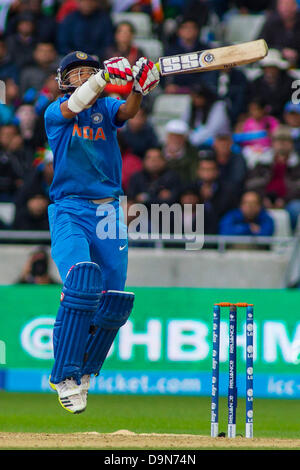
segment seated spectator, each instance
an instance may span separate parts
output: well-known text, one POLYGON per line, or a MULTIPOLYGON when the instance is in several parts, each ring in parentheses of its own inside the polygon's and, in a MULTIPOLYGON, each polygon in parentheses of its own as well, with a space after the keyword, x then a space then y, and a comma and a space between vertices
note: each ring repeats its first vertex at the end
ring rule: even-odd
POLYGON ((262 98, 270 108, 269 113, 278 119, 282 118, 283 109, 285 104, 290 100, 291 95, 292 85, 294 78, 289 75, 287 70, 288 68, 288 62, 282 59, 279 51, 270 48, 268 55, 259 63, 262 69, 263 75, 258 77, 250 83, 250 100, 254 98, 262 98))
POLYGON ((220 133, 226 133, 230 132, 231 126, 230 120, 227 111, 225 102, 218 99, 217 95, 211 90, 205 86, 201 85, 192 88, 192 110, 189 124, 191 129, 190 136, 190 141, 194 146, 199 147, 202 145, 209 145, 216 135, 220 133))
MULTIPOLYGON (((37 42, 50 42, 54 44, 56 39, 56 25, 55 18, 50 14, 45 14, 43 11, 46 3, 50 3, 49 1, 44 3, 42 6, 42 0, 24 0, 20 1, 18 0, 14 2, 12 6, 16 5, 15 6, 15 10, 18 14, 29 13, 33 16, 34 22, 36 26, 36 38, 37 42)), ((17 15, 9 15, 6 27, 6 32, 8 36, 16 32, 17 15)))
POLYGON ((247 167, 246 162, 242 154, 233 153, 232 150, 233 142, 231 134, 218 134, 215 138, 213 145, 213 148, 215 152, 215 157, 219 167, 220 175, 220 179, 227 182, 231 184, 236 188, 237 192, 242 192, 244 183, 247 173, 247 167))
POLYGON ((245 135, 242 144, 244 148, 243 152, 247 159, 251 158, 250 152, 263 153, 269 150, 272 144, 272 135, 279 126, 280 124, 277 119, 269 114, 269 107, 262 98, 251 99, 249 106, 249 111, 248 116, 245 120, 242 127, 242 131, 245 135))
POLYGON ((121 21, 116 27, 114 35, 114 43, 107 48, 105 52, 104 59, 108 59, 112 57, 119 57, 119 56, 127 58, 131 66, 135 64, 138 59, 144 55, 143 51, 139 47, 134 44, 135 29, 133 25, 128 21, 121 21))
POLYGON ((277 0, 276 7, 276 11, 268 17, 257 37, 265 39, 270 48, 274 48, 282 51, 282 55, 289 63, 291 67, 299 66, 300 36, 300 14, 296 0, 277 0))
POLYGON ((12 124, 15 123, 15 114, 17 107, 21 104, 19 87, 16 83, 12 78, 4 78, 5 92, 5 104, 0 104, 0 125, 12 124))
MULTIPOLYGON (((197 190, 191 185, 184 188, 181 192, 179 197, 179 201, 182 207, 182 213, 183 217, 182 224, 182 233, 184 234, 195 233, 196 227, 197 229, 196 222, 196 211, 197 205, 201 203, 200 196, 197 190), (185 205, 189 205, 192 210, 190 211, 185 210, 185 205)), ((204 220, 206 221, 204 229, 207 231, 204 233, 212 233, 211 229, 208 225, 208 220, 204 220)))
POLYGON ((129 199, 135 202, 144 204, 149 207, 153 204, 159 204, 163 203, 172 204, 178 200, 178 195, 180 190, 181 182, 179 176, 173 171, 167 168, 166 161, 160 149, 161 148, 149 148, 146 153, 143 162, 143 169, 133 175, 130 179, 128 190, 128 195, 129 199))
POLYGON ((291 102, 289 102, 285 105, 284 110, 284 117, 283 115, 284 123, 288 126, 289 126, 291 130, 291 134, 293 139, 295 151, 300 155, 300 103, 298 104, 294 104, 291 102))
POLYGON ((219 233, 221 235, 244 236, 272 236, 274 232, 274 222, 272 218, 263 207, 262 200, 258 192, 252 191, 248 191, 242 196, 241 200, 240 207, 231 211, 223 216, 220 222, 219 233))
POLYGON ((17 230, 49 230, 48 217, 48 213, 47 209, 49 204, 49 190, 53 177, 53 156, 50 151, 46 153, 44 161, 29 175, 23 186, 18 193, 16 197, 16 212, 13 227, 17 230))
POLYGON ((35 148, 45 146, 47 139, 45 128, 44 119, 44 114, 46 109, 50 103, 57 99, 60 94, 60 90, 58 88, 58 84, 56 78, 56 73, 51 73, 44 82, 41 90, 35 94, 34 99, 34 109, 37 116, 33 137, 33 141, 35 148))
MULTIPOLYGON (((0 202, 13 202, 17 191, 23 184, 22 173, 18 164, 18 163, 12 154, 4 151, 0 149, 0 202)), ((0 133, 1 135, 2 130, 1 128, 0 133)))
POLYGON ((206 226, 205 233, 216 234, 218 231, 218 223, 221 217, 229 210, 235 207, 238 203, 238 193, 233 186, 226 181, 220 180, 220 172, 214 153, 210 150, 203 150, 199 152, 199 161, 197 171, 197 178, 195 182, 195 187, 197 190, 200 197, 200 201, 204 206, 205 217, 204 224, 206 226))
POLYGON ((101 2, 98 0, 78 0, 78 10, 71 13, 58 25, 58 50, 59 54, 64 55, 77 50, 81 50, 89 54, 95 54, 102 57, 106 48, 113 43, 113 26, 109 15, 101 7, 101 2))
POLYGON ((132 119, 128 120, 124 127, 121 129, 122 137, 124 141, 132 152, 137 155, 141 158, 144 158, 145 152, 150 148, 159 146, 158 138, 152 125, 149 120, 147 111, 145 107, 141 106, 141 107, 137 113, 132 119))
POLYGON ((25 143, 18 127, 14 124, 8 124, 0 127, 0 148, 3 154, 9 155, 10 160, 14 161, 14 166, 18 174, 23 178, 26 172, 31 169, 31 166, 33 158, 33 148, 25 143))
POLYGON ((118 141, 122 158, 122 187, 125 194, 127 194, 130 180, 133 174, 137 173, 137 172, 142 170, 143 166, 142 159, 138 156, 133 153, 129 148, 126 141, 124 141, 123 134, 120 132, 118 132, 118 141))
MULTIPOLYGON (((199 41, 200 29, 197 20, 194 18, 184 18, 178 26, 176 38, 164 52, 164 56, 169 56, 188 53, 208 49, 208 45, 199 41)), ((172 75, 164 79, 165 93, 189 93, 192 86, 197 84, 203 79, 197 74, 182 74, 172 75)))
POLYGON ((167 123, 165 130, 166 132, 165 142, 163 148, 163 154, 167 162, 167 168, 177 172, 184 183, 190 182, 194 180, 198 161, 197 149, 191 145, 188 140, 189 128, 185 121, 179 120, 172 120, 167 123))
POLYGON ((37 91, 40 91, 45 81, 51 72, 57 71, 58 63, 57 54, 53 44, 49 43, 38 43, 35 48, 33 55, 34 63, 23 68, 20 75, 20 89, 22 96, 27 90, 32 88, 37 91))
MULTIPOLYGON (((145 55, 143 51, 138 47, 134 43, 134 38, 135 30, 133 25, 130 22, 124 21, 118 24, 115 31, 114 38, 114 44, 108 47, 105 51, 103 55, 103 61, 113 57, 126 57, 128 60, 131 66, 133 66, 139 58, 145 55)), ((130 82, 124 86, 120 86, 108 84, 105 89, 106 93, 112 93, 114 92, 123 96, 127 96, 130 92, 132 88, 132 82, 130 82)))
POLYGON ((17 282, 19 284, 35 284, 39 285, 52 284, 56 283, 49 273, 49 254, 45 248, 41 247, 36 249, 29 258, 25 264, 20 277, 17 282))
POLYGON ((0 36, 0 80, 3 80, 9 77, 16 83, 18 82, 19 72, 18 68, 17 67, 12 58, 8 52, 4 37, 5 36, 0 36))
POLYGON ((33 60, 33 54, 36 43, 35 28, 35 24, 33 15, 29 12, 25 12, 18 16, 17 19, 16 33, 8 36, 6 42, 7 46, 7 50, 13 62, 18 68, 20 71, 23 67, 31 64, 33 60))
POLYGON ((299 164, 299 156, 295 153, 292 139, 290 129, 283 126, 280 126, 273 136, 272 152, 270 155, 271 159, 257 162, 253 169, 249 171, 245 185, 247 190, 257 191, 264 196, 264 206, 268 208, 283 208, 286 200, 291 182, 294 178, 294 173, 299 164))

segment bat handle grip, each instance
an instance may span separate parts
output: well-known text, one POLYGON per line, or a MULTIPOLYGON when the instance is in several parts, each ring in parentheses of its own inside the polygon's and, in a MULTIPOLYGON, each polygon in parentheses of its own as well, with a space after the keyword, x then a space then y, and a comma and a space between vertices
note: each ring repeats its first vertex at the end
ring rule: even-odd
MULTIPOLYGON (((103 69, 102 75, 103 77, 106 81, 107 82, 109 83, 110 79, 109 81, 109 73, 104 71, 103 69)), ((156 64, 155 62, 155 65, 158 71, 160 72, 160 69, 158 61, 156 64)))

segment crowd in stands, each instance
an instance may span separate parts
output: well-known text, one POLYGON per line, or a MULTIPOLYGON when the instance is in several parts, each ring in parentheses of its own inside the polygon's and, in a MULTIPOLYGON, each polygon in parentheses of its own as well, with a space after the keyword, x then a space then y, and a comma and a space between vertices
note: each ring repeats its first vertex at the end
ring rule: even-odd
MULTIPOLYGON (((255 65, 255 74, 247 73, 251 66, 197 74, 172 75, 161 80, 160 86, 144 100, 141 110, 118 133, 123 163, 122 185, 129 203, 205 204, 205 233, 232 235, 273 235, 274 223, 267 209, 286 209, 290 215, 292 228, 296 229, 300 207, 300 101, 296 72, 300 67, 300 3, 296 0, 163 0, 156 2, 149 0, 129 0, 125 2, 110 0, 0 0, 0 79, 5 83, 6 103, 0 105, 0 202, 13 202, 16 208, 15 217, 10 227, 0 220, 0 227, 21 230, 48 230, 47 208, 49 204, 49 190, 53 174, 53 156, 47 145, 43 118, 46 107, 60 95, 55 78, 60 58, 74 50, 80 50, 97 56, 101 61, 114 56, 126 56, 132 65, 145 51, 135 43, 135 27, 128 19, 118 23, 114 22, 114 13, 123 11, 147 13, 151 21, 152 35, 161 42, 163 55, 183 54, 221 45, 216 35, 234 15, 264 15, 265 19, 257 37, 266 39, 270 50, 267 57, 255 65), (191 112, 179 119, 171 119, 166 125, 164 138, 160 137, 152 119, 153 102, 161 93, 173 95, 186 94, 191 95, 191 112)), ((120 87, 107 85, 105 94, 125 99, 132 86, 120 87)))

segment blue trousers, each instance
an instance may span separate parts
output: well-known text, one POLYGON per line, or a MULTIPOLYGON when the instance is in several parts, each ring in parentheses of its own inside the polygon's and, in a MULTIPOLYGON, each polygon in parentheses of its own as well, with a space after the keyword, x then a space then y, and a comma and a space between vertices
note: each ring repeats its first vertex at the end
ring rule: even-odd
POLYGON ((102 290, 124 290, 127 274, 128 252, 127 228, 124 222, 124 215, 118 200, 108 203, 96 205, 91 201, 75 197, 70 197, 50 205, 48 210, 51 239, 51 255, 57 267, 63 284, 70 268, 78 262, 92 261, 98 264, 101 270, 103 278, 103 285, 102 290))

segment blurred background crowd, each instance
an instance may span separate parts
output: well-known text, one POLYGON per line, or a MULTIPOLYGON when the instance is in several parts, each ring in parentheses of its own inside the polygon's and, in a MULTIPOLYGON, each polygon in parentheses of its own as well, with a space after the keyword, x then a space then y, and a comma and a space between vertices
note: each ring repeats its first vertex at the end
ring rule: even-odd
MULTIPOLYGON (((156 203, 205 204, 205 234, 246 235, 273 235, 274 223, 271 212, 283 209, 287 212, 292 231, 296 231, 300 212, 300 20, 300 2, 293 0, 99 0, 0 0, 0 80, 5 83, 6 104, 0 104, 0 203, 12 203, 15 209, 11 222, 0 218, 0 229, 11 228, 18 230, 48 230, 47 208, 50 202, 48 194, 53 175, 53 156, 47 145, 43 118, 46 107, 60 95, 55 78, 60 58, 74 50, 80 50, 97 56, 101 61, 114 56, 126 56, 131 64, 144 55, 154 60, 160 56, 186 53, 259 38, 265 38, 271 51, 264 60, 250 66, 206 73, 174 75, 162 80, 158 88, 144 100, 141 110, 118 133, 123 163, 123 189, 130 205, 136 202, 149 205, 156 203)), ((107 95, 124 98, 130 93, 130 86, 118 87, 108 85, 105 91, 107 95)))

